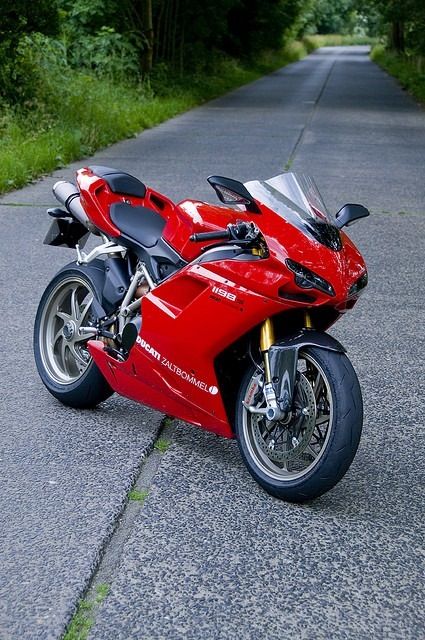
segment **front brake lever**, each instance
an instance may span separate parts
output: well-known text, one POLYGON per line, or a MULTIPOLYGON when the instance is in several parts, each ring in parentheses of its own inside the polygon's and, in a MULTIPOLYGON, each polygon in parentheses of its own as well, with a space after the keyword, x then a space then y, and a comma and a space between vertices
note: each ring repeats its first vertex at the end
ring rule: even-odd
POLYGON ((244 247, 248 248, 248 245, 252 245, 253 244, 249 241, 243 240, 236 240, 232 239, 210 245, 205 246, 201 248, 201 253, 203 253, 211 249, 222 247, 224 246, 222 245, 231 246, 236 246, 240 248, 244 248, 244 247))

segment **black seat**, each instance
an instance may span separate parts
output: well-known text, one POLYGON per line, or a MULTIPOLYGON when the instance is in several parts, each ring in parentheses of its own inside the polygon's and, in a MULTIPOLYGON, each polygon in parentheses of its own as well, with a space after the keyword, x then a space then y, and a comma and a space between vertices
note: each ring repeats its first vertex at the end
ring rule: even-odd
POLYGON ((146 207, 140 206, 134 206, 124 203, 113 203, 110 208, 110 215, 111 219, 124 235, 133 240, 138 244, 148 248, 154 247, 161 237, 166 222, 162 216, 155 211, 146 207))
POLYGON ((112 192, 143 198, 146 193, 146 186, 139 180, 133 176, 125 172, 113 168, 102 166, 89 166, 89 168, 93 174, 102 178, 105 180, 112 192))
POLYGON ((161 281, 185 265, 186 263, 176 251, 166 242, 162 236, 166 221, 161 215, 152 209, 142 206, 135 206, 122 202, 117 202, 110 205, 110 215, 112 222, 120 229, 119 243, 125 247, 130 248, 140 260, 144 262, 156 282, 161 281))

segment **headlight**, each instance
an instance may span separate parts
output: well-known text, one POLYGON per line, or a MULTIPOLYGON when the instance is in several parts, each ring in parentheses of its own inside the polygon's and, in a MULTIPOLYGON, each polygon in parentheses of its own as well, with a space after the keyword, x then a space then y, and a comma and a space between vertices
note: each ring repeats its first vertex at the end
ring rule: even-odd
POLYGON ((315 288, 330 296, 335 296, 335 292, 332 285, 323 278, 304 266, 290 259, 286 259, 285 263, 290 270, 295 274, 295 283, 300 287, 306 289, 315 288))
POLYGON ((350 288, 348 294, 349 297, 359 294, 367 285, 368 283, 368 274, 366 270, 355 282, 350 288))

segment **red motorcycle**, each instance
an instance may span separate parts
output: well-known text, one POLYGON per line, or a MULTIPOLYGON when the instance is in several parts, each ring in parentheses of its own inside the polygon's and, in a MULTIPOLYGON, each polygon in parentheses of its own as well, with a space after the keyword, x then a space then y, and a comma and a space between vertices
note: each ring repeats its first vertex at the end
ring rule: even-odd
POLYGON ((363 257, 341 228, 370 213, 360 205, 347 204, 331 218, 312 180, 289 172, 265 181, 242 182, 214 175, 207 179, 223 204, 215 205, 189 199, 176 204, 125 172, 102 166, 93 166, 77 171, 77 187, 69 182, 57 182, 52 190, 64 208, 48 209, 53 221, 44 243, 76 248, 77 259, 60 270, 43 293, 35 321, 34 346, 37 369, 46 388, 66 406, 92 408, 115 392, 223 436, 237 439, 243 459, 254 478, 272 495, 297 503, 319 496, 336 484, 349 468, 358 446, 362 425, 362 399, 358 380, 342 344, 324 332, 354 305, 368 281, 363 257), (98 236, 101 242, 87 253, 82 250, 90 234, 98 236))

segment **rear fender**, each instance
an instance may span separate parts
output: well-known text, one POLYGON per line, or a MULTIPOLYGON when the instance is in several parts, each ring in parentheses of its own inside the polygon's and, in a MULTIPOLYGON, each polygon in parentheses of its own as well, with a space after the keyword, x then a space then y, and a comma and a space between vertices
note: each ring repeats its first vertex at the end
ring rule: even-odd
POLYGON ((103 296, 103 292, 105 287, 106 272, 105 271, 105 262, 99 259, 95 259, 86 265, 80 265, 76 262, 72 262, 64 266, 59 272, 60 273, 71 270, 79 272, 89 278, 95 290, 96 298, 93 303, 93 310, 98 317, 105 317, 109 311, 108 305, 103 296))
MULTIPOLYGON (((123 298, 130 284, 130 277, 126 260, 116 257, 109 257, 103 260, 98 258, 91 261, 87 264, 79 264, 75 262, 69 264, 62 268, 61 271, 67 270, 71 268, 85 274, 92 280, 95 287, 98 300, 102 305, 103 309, 103 314, 99 313, 99 317, 112 313, 117 307, 123 298)), ((97 313, 100 309, 95 309, 97 313)))
POLYGON ((272 381, 277 400, 279 407, 283 412, 287 413, 292 407, 294 388, 296 380, 298 355, 299 350, 305 347, 312 346, 330 351, 345 353, 345 348, 333 337, 325 333, 309 329, 302 329, 296 333, 288 336, 284 339, 274 344, 269 350, 269 358, 272 381))

